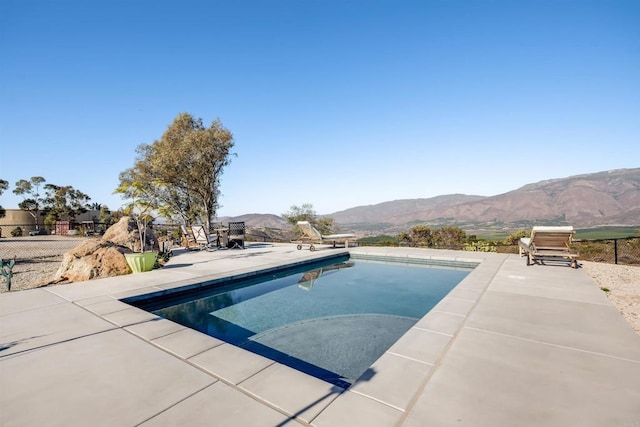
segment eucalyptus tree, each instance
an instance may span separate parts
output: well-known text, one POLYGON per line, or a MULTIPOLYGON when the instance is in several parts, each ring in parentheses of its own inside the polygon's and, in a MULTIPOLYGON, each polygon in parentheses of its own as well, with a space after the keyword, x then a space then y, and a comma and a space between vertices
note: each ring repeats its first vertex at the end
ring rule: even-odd
POLYGON ((282 217, 288 221, 291 225, 295 226, 298 221, 308 221, 314 225, 317 215, 312 204, 310 203, 304 203, 301 205, 292 205, 286 213, 282 213, 282 217))
POLYGON ((44 178, 40 176, 35 176, 27 180, 22 179, 16 182, 13 192, 15 194, 23 197, 23 201, 19 203, 18 208, 27 212, 32 216, 37 227, 38 219, 38 214, 43 205, 44 201, 40 194, 40 185, 47 181, 44 178))
POLYGON ((52 184, 45 184, 46 195, 43 210, 50 221, 62 219, 75 220, 76 216, 81 214, 87 212, 87 204, 91 198, 80 190, 75 189, 71 186, 60 186, 52 184))
POLYGON ((209 127, 205 126, 200 118, 195 118, 187 113, 181 113, 171 123, 160 139, 150 144, 141 144, 136 150, 137 156, 133 167, 120 173, 120 190, 136 183, 140 197, 147 198, 147 202, 155 204, 157 212, 168 218, 178 218, 187 223, 202 222, 210 229, 218 207, 219 187, 223 169, 230 164, 234 142, 232 133, 224 127, 219 119, 214 120, 209 127))
POLYGON ((453 246, 460 245, 467 240, 467 235, 461 228, 457 227, 447 226, 439 228, 434 228, 424 225, 418 225, 411 228, 409 232, 400 233, 397 239, 411 245, 431 247, 436 246, 453 246))
POLYGON ((287 212, 283 213, 282 216, 284 218, 295 228, 298 221, 307 221, 310 223, 323 234, 330 234, 333 230, 334 225, 332 216, 318 216, 312 204, 310 203, 304 203, 300 206, 292 205, 287 212))
POLYGON ((111 213, 109 209, 106 205, 101 205, 100 209, 99 218, 99 222, 103 224, 110 224, 111 222, 111 213))
MULTIPOLYGON (((0 194, 1 196, 3 192, 7 190, 9 185, 8 181, 0 179, 0 194)), ((6 215, 6 211, 0 204, 0 218, 4 217, 6 215)))

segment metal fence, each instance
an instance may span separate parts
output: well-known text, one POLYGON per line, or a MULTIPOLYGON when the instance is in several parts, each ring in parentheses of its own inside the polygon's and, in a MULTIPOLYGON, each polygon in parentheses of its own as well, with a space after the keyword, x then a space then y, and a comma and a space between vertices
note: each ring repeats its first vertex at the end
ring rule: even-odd
MULTIPOLYGON (((588 239, 574 240, 571 246, 572 250, 578 254, 578 260, 617 264, 630 265, 640 265, 640 238, 636 237, 628 237, 626 238, 598 239, 588 239)), ((518 245, 495 245, 496 251, 502 253, 518 253, 518 245)))
MULTIPOLYGON (((578 260, 629 265, 640 265, 640 237, 629 237, 625 238, 597 239, 589 239, 573 240, 572 249, 579 254, 578 260)), ((476 243, 432 247, 436 249, 465 250, 474 251, 486 251, 502 253, 519 253, 519 248, 517 244, 505 244, 480 241, 476 243)), ((367 243, 367 245, 374 246, 389 246, 394 244, 387 241, 384 245, 379 245, 367 243)))
POLYGON ((584 240, 576 241, 574 245, 579 254, 581 259, 599 262, 630 265, 640 265, 640 238, 633 237, 627 238, 606 239, 590 240, 584 240))
MULTIPOLYGON (((51 227, 41 227, 42 234, 35 233, 36 229, 35 224, 16 224, 4 225, 0 227, 0 259, 4 260, 15 259, 24 262, 31 260, 45 259, 50 260, 61 260, 64 253, 74 248, 84 240, 88 238, 99 238, 111 224, 92 223, 77 223, 70 226, 71 233, 65 229, 63 233, 51 227)), ((159 241, 161 252, 166 251, 173 247, 179 247, 182 243, 182 232, 179 224, 153 224, 151 227, 159 241)), ((289 231, 265 227, 253 228, 246 229, 246 242, 290 242, 289 231)))
POLYGON ((7 260, 15 258, 18 261, 54 258, 61 260, 64 253, 74 248, 82 242, 87 237, 62 236, 49 235, 45 236, 33 236, 0 238, 0 259, 7 260))
MULTIPOLYGON (((0 258, 5 260, 15 258, 23 260, 54 257, 61 257, 63 253, 74 248, 80 241, 88 236, 99 236, 109 225, 96 223, 91 228, 78 223, 74 236, 44 235, 29 235, 35 228, 33 224, 27 224, 3 225, 1 229, 0 248, 0 258), (22 229, 20 233, 14 232, 18 228, 22 229), (15 237, 11 234, 22 234, 15 237)), ((629 265, 640 265, 640 236, 623 238, 575 240, 571 248, 579 254, 579 260, 629 265)), ((271 228, 262 228, 248 227, 246 231, 246 241, 251 242, 286 242, 291 241, 290 231, 271 228)), ((180 224, 154 224, 152 227, 157 237, 162 240, 167 247, 181 246, 181 237, 180 224)), ((480 241, 477 245, 464 244, 439 248, 446 249, 492 251, 503 253, 518 253, 518 245, 506 245, 480 241)), ((391 246, 393 242, 386 242, 381 246, 391 246)), ((358 245, 365 245, 360 241, 358 245)), ((47 233, 53 231, 46 229, 47 233)))

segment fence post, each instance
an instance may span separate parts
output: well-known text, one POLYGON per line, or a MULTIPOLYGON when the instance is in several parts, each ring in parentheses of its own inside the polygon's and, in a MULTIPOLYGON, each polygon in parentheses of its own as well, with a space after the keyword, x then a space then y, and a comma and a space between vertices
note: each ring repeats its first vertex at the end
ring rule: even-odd
POLYGON ((614 239, 614 264, 618 264, 618 247, 617 243, 618 239, 614 239))

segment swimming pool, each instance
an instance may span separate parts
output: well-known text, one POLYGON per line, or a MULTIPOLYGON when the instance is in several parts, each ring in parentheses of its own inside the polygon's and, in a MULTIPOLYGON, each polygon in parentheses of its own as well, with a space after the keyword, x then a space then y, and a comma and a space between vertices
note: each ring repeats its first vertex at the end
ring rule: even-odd
POLYGON ((168 319, 343 387, 348 387, 395 342, 459 283, 476 264, 457 263, 446 268, 421 260, 413 260, 365 259, 344 255, 243 280, 209 286, 199 290, 175 293, 169 296, 138 301, 135 305, 168 319))

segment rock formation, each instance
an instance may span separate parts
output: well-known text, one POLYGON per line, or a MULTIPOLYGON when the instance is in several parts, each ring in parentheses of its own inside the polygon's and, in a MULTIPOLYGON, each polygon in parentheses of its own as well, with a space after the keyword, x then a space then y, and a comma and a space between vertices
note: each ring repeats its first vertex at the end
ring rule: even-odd
MULTIPOLYGON (((122 275, 132 273, 123 254, 132 252, 132 248, 139 250, 140 246, 140 237, 135 222, 126 216, 107 230, 103 236, 98 239, 87 239, 70 251, 64 254, 63 260, 53 279, 50 283, 69 283, 122 275)), ((147 245, 153 247, 154 250, 158 250, 158 242, 151 230, 147 228, 146 235, 147 245)))

